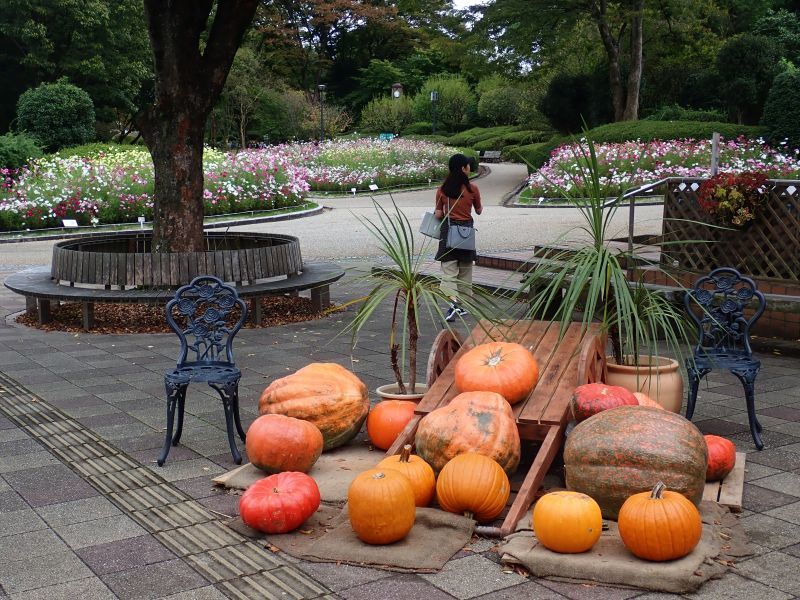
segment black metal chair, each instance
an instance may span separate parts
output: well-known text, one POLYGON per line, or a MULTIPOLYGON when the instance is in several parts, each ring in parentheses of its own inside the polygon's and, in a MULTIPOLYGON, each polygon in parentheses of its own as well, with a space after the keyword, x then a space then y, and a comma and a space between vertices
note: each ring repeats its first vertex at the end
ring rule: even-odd
POLYGON ((766 301, 753 280, 743 276, 735 269, 727 267, 714 269, 709 275, 700 278, 684 297, 684 302, 687 312, 698 328, 699 341, 694 350, 694 358, 686 361, 689 383, 686 414, 687 419, 692 419, 700 380, 714 368, 727 369, 742 382, 745 394, 750 430, 756 446, 761 451, 763 445, 760 435, 762 428, 756 416, 754 402, 754 385, 761 363, 753 355, 749 340, 750 328, 764 312, 766 301), (753 311, 749 316, 745 316, 745 310, 753 311))
POLYGON ((165 385, 167 397, 167 422, 165 443, 158 460, 159 466, 163 466, 171 446, 178 445, 182 432, 186 392, 190 382, 205 382, 219 393, 224 407, 228 440, 235 463, 241 464, 242 459, 235 442, 233 429, 234 423, 241 440, 245 441, 245 433, 240 422, 238 398, 238 385, 241 375, 240 369, 235 365, 232 348, 233 339, 247 318, 247 305, 238 296, 235 289, 213 276, 199 276, 190 283, 178 289, 174 297, 166 306, 167 322, 180 338, 181 347, 176 368, 165 375, 165 385), (178 414, 177 428, 173 437, 173 426, 176 409, 178 414), (237 317, 234 312, 236 307, 240 309, 237 317), (194 359, 188 361, 190 350, 194 359))

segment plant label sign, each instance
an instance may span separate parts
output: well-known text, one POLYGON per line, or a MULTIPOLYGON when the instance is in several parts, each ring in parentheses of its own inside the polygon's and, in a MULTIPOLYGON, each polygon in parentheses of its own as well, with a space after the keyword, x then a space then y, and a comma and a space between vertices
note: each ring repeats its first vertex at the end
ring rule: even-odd
POLYGON ((74 219, 63 219, 62 222, 64 228, 77 228, 78 224, 76 220, 74 219))
POLYGON ((371 191, 376 191, 380 188, 375 184, 373 183, 368 186, 371 191))

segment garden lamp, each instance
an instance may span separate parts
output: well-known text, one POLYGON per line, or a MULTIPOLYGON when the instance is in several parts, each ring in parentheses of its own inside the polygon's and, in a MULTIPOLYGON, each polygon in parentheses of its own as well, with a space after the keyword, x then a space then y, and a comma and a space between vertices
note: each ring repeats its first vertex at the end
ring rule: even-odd
POLYGON ((436 107, 439 97, 438 90, 433 90, 430 95, 430 99, 432 104, 432 133, 435 134, 436 132, 436 107))
POLYGON ((318 87, 320 103, 320 142, 325 139, 324 128, 324 104, 326 93, 326 84, 319 84, 318 87))

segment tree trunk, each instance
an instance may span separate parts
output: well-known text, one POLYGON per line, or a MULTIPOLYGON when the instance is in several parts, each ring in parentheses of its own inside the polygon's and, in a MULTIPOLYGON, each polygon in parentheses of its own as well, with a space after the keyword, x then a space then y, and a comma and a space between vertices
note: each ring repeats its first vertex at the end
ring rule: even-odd
POLYGON ((644 0, 638 0, 631 18, 631 45, 630 68, 627 81, 627 90, 625 108, 621 120, 637 120, 638 116, 641 80, 643 65, 643 20, 644 0))
POLYGON ((593 17, 597 25, 609 63, 609 83, 614 111, 614 121, 622 121, 625 111, 625 90, 622 81, 619 54, 619 41, 612 35, 607 18, 607 4, 606 0, 601 0, 593 10, 593 17))

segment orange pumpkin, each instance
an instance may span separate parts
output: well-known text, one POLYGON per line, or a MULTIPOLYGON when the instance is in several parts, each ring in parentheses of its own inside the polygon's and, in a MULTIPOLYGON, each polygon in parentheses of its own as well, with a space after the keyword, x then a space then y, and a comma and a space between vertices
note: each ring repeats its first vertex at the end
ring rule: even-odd
POLYGON ((704 436, 708 450, 708 464, 706 474, 706 481, 717 481, 723 479, 733 470, 736 460, 736 448, 733 442, 725 438, 714 435, 706 435, 704 436))
POLYGON ((644 492, 633 495, 626 500, 619 512, 618 525, 620 536, 625 546, 636 556, 645 560, 658 561, 672 560, 684 557, 692 551, 699 541, 702 533, 702 523, 700 514, 694 504, 679 493, 667 491, 663 482, 658 482, 651 492, 644 492))
POLYGON ((259 416, 249 427, 246 437, 246 450, 251 463, 258 468, 269 473, 291 471, 307 473, 313 466, 322 452, 323 438, 318 428, 311 422, 275 414, 259 416))
POLYGON ((340 365, 333 363, 313 363, 290 375, 273 381, 262 393, 259 403, 259 414, 280 414, 309 421, 318 427, 324 439, 323 451, 346 444, 359 432, 369 411, 369 403, 367 387, 355 375, 340 365))
POLYGON ((392 469, 372 469, 359 474, 350 485, 348 492, 348 515, 353 530, 359 539, 369 544, 389 544, 403 539, 413 527, 415 520, 415 508, 414 493, 411 484, 406 477, 399 472, 392 469))
POLYGON ((588 551, 599 540, 602 530, 602 518, 600 506, 590 497, 585 494, 571 491, 556 491, 544 495, 537 502, 532 512, 532 521, 534 532, 539 542, 548 549, 560 553, 580 553, 588 551))
POLYGON ((437 499, 442 509, 446 511, 467 516, 483 523, 492 521, 502 513, 510 495, 510 486, 508 478, 504 471, 494 460, 476 453, 466 453, 458 456, 449 461, 442 470, 437 481, 436 488, 437 499))
POLYGON ((501 395, 493 392, 467 392, 458 395, 447 405, 434 410, 421 419, 417 431, 415 441, 417 453, 438 472, 455 456, 468 452, 481 454, 495 460, 509 475, 515 471, 520 459, 520 439, 511 407, 501 395))
POLYGON ((639 406, 643 406, 665 410, 666 410, 661 404, 656 401, 652 399, 647 395, 641 392, 633 392, 633 395, 636 399, 639 405, 639 406))
POLYGON ((576 421, 581 422, 598 413, 616 407, 628 405, 637 406, 638 402, 633 393, 623 387, 597 383, 590 383, 579 386, 574 390, 571 405, 572 413, 576 421))
POLYGON ((385 458, 377 464, 377 468, 395 470, 406 476, 413 488, 415 497, 415 503, 417 507, 425 507, 429 505, 435 491, 435 476, 432 468, 419 456, 411 455, 411 445, 406 444, 400 454, 385 458))
POLYGON ((392 445, 399 434, 413 417, 417 404, 411 401, 387 400, 379 403, 373 407, 367 418, 367 432, 373 445, 379 449, 386 450, 392 445))
POLYGON ((489 391, 497 393, 504 397, 510 404, 514 404, 526 398, 538 381, 538 365, 531 352, 520 344, 501 342, 492 342, 479 345, 465 353, 458 361, 455 368, 455 385, 460 392, 481 391, 489 391))
POLYGON ((290 532, 297 528, 314 514, 319 507, 321 500, 319 489, 314 479, 304 473, 294 472, 282 472, 264 478, 251 485, 242 496, 239 503, 240 516, 245 524, 260 531, 271 534, 280 534, 290 532))

